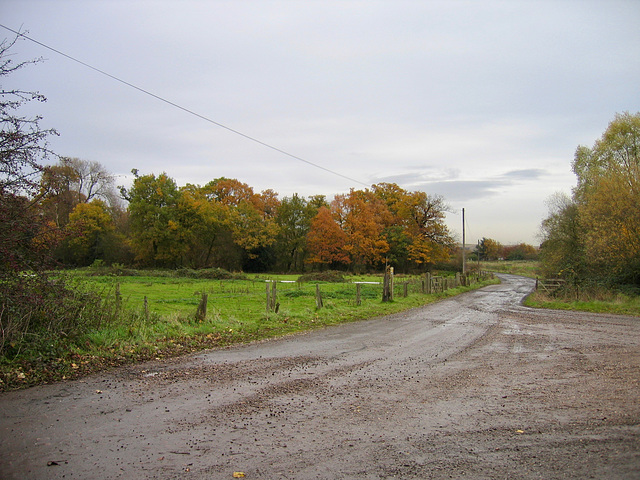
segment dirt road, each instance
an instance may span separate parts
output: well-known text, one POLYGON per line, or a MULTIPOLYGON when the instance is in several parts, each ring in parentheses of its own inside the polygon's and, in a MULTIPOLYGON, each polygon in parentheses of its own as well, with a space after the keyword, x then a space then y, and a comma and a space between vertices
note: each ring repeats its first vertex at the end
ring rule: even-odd
POLYGON ((640 318, 533 310, 520 306, 520 301, 532 288, 532 280, 501 274, 503 283, 399 315, 340 326, 277 340, 214 351, 175 360, 120 369, 80 381, 55 384, 0 395, 0 478, 69 479, 229 479, 244 473, 247 479, 414 479, 471 478, 475 479, 640 478, 640 318))

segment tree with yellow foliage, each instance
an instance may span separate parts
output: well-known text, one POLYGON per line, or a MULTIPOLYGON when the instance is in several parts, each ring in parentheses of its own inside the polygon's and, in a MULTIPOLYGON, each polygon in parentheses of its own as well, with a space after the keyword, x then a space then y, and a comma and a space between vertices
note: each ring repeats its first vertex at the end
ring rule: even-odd
MULTIPOLYGON (((592 148, 581 146, 577 148, 572 167, 578 181, 573 193, 572 206, 564 211, 575 216, 579 230, 581 248, 584 253, 579 265, 574 265, 572 270, 584 272, 580 276, 583 281, 586 276, 613 284, 631 284, 640 285, 640 113, 632 114, 626 112, 616 115, 600 139, 595 142, 592 148)), ((553 263, 547 259, 560 259, 553 240, 559 237, 556 227, 568 223, 560 221, 551 221, 551 217, 543 222, 544 241, 542 246, 543 260, 548 271, 553 269, 553 263)), ((565 262, 555 261, 558 265, 565 262)), ((557 217, 562 212, 555 212, 557 217)))

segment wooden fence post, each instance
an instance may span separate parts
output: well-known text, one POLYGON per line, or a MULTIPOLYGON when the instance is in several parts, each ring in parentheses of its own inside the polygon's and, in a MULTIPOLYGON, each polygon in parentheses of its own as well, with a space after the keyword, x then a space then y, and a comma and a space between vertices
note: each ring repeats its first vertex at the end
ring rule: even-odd
POLYGON ((279 304, 277 301, 277 283, 275 280, 271 281, 272 280, 266 282, 266 312, 268 317, 269 312, 274 311, 272 312, 278 313, 279 308, 279 304))
POLYGON ((403 294, 404 298, 407 298, 408 296, 408 282, 405 281, 403 285, 403 294))
POLYGON ((277 281, 274 280, 272 283, 271 300, 271 304, 270 306, 271 310, 276 312, 277 313, 276 309, 277 301, 277 281))
POLYGON ((121 309, 122 298, 120 288, 120 284, 119 281, 116 285, 115 292, 115 304, 116 314, 120 314, 119 313, 121 309))
POLYGON ((391 300, 391 282, 390 267, 385 268, 385 273, 383 281, 383 287, 382 300, 383 302, 387 302, 391 300))
POLYGON ((430 273, 428 271, 425 275, 425 282, 426 288, 425 293, 428 294, 429 294, 433 293, 432 288, 432 277, 430 273))
POLYGON ((361 305, 361 285, 360 283, 356 283, 356 305, 359 306, 361 305))
POLYGON ((271 302, 270 297, 270 287, 269 282, 266 282, 266 313, 268 317, 268 315, 270 311, 271 302))
POLYGON ((145 320, 148 321, 149 319, 149 312, 148 301, 147 296, 144 296, 144 300, 143 302, 144 308, 144 312, 145 320))
POLYGON ((202 293, 202 296, 196 312, 196 320, 200 321, 204 321, 206 317, 207 312, 208 294, 206 293, 202 293))
POLYGON ((321 294, 319 284, 316 283, 316 305, 317 309, 319 309, 323 308, 323 303, 321 294))

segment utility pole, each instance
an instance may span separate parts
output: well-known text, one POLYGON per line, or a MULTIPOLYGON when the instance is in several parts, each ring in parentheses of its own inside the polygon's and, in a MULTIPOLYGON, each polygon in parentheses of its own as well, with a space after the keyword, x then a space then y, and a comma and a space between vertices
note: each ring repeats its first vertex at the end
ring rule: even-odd
POLYGON ((465 224, 465 210, 466 209, 462 208, 462 242, 462 274, 465 275, 466 273, 466 247, 465 224))

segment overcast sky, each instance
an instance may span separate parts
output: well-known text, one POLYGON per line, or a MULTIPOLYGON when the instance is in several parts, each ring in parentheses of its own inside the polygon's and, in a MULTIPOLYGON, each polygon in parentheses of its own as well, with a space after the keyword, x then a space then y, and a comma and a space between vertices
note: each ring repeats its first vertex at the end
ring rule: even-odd
MULTIPOLYGON (((487 236, 506 244, 525 242, 538 245, 539 224, 548 212, 544 201, 557 190, 569 193, 576 182, 570 166, 577 145, 592 146, 618 111, 640 112, 640 1, 490 1, 374 1, 214 1, 63 1, 1 0, 0 23, 75 58, 211 120, 336 173, 330 173, 266 147, 163 102, 24 39, 13 50, 18 61, 40 56, 46 60, 5 79, 5 85, 40 91, 49 101, 28 108, 44 116, 42 126, 56 128, 61 135, 49 142, 57 154, 98 161, 128 185, 133 167, 143 174, 165 172, 180 184, 204 184, 217 177, 237 178, 259 191, 271 188, 283 196, 345 193, 381 182, 393 182, 410 191, 419 190, 443 196, 452 209, 446 221, 460 241, 462 236, 461 208, 466 207, 467 244, 487 236)), ((10 32, 0 28, 0 38, 13 38, 10 32)))

